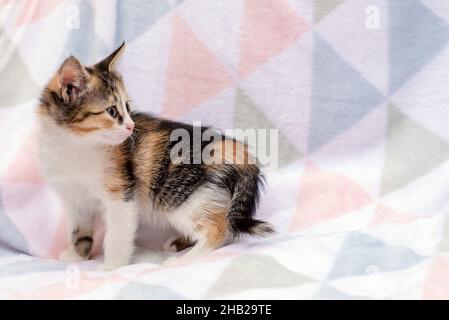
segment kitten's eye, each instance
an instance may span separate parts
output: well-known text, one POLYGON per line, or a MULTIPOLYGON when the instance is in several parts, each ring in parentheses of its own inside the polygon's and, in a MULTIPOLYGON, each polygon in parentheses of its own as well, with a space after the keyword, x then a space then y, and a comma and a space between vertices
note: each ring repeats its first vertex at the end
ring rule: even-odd
POLYGON ((130 112, 130 107, 128 102, 126 102, 126 109, 129 114, 130 112))
POLYGON ((106 111, 111 117, 116 118, 118 116, 118 112, 116 106, 112 106, 108 108, 107 107, 106 111))

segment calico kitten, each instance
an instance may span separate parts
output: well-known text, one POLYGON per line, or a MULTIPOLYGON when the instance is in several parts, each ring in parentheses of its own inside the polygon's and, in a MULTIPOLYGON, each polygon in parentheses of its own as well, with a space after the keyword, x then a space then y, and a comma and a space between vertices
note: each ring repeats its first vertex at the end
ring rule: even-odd
MULTIPOLYGON (((116 69, 116 64, 125 47, 123 43, 117 50, 100 62, 92 66, 84 66, 73 56, 66 59, 43 91, 38 111, 40 123, 40 148, 44 174, 62 199, 69 216, 70 248, 59 257, 65 261, 79 261, 89 258, 93 243, 94 221, 96 215, 103 215, 106 225, 106 232, 104 241, 105 259, 102 269, 110 270, 129 263, 132 256, 135 235, 140 219, 147 218, 159 224, 173 226, 180 234, 179 239, 169 241, 166 247, 181 250, 193 245, 192 249, 187 253, 188 257, 208 252, 244 234, 266 235, 273 231, 269 224, 254 218, 261 182, 260 168, 252 162, 246 145, 225 137, 212 142, 214 157, 220 159, 220 163, 173 163, 171 153, 177 142, 169 138, 175 129, 183 129, 192 134, 195 127, 132 111, 122 78, 116 69)), ((202 141, 199 151, 192 148, 188 154, 189 160, 208 146, 202 141)), ((200 128, 203 133, 208 128, 200 128)))

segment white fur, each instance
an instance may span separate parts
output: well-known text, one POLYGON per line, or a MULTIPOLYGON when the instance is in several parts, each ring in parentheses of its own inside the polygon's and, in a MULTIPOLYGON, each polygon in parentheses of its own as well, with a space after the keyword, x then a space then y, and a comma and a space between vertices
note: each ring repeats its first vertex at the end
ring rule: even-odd
POLYGON ((69 227, 68 234, 70 246, 67 251, 62 254, 60 258, 65 261, 78 261, 84 259, 76 254, 72 241, 72 233, 75 228, 79 228, 81 233, 93 232, 95 215, 103 214, 106 221, 105 254, 105 263, 107 266, 102 269, 112 269, 128 263, 132 252, 137 222, 137 210, 134 203, 127 204, 114 201, 105 190, 103 182, 103 176, 106 157, 106 147, 76 137, 59 127, 51 119, 42 119, 39 137, 40 143, 40 154, 43 173, 47 180, 54 188, 62 200, 68 214, 69 227))

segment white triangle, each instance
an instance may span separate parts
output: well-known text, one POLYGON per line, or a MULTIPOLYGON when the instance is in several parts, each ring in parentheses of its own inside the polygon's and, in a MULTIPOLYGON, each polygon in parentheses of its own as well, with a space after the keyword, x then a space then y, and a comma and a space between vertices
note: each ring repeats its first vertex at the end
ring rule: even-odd
POLYGON ((298 15, 299 15, 306 21, 309 26, 313 26, 314 21, 313 20, 313 1, 292 0, 288 0, 288 2, 291 6, 297 10, 298 15))
POLYGON ((442 18, 443 19, 449 24, 449 2, 445 1, 437 0, 426 0, 424 1, 420 1, 421 3, 427 7, 436 15, 442 18))
POLYGON ((346 237, 345 233, 340 233, 336 232, 318 236, 320 237, 310 236, 296 236, 289 240, 274 241, 270 244, 269 251, 270 256, 274 258, 281 264, 288 269, 302 274, 315 279, 323 279, 332 267, 335 260, 335 253, 339 252, 341 247, 345 241, 346 237), (295 254, 290 254, 293 247, 295 254))
POLYGON ((262 193, 260 205, 258 211, 258 216, 264 219, 269 219, 276 227, 277 232, 281 233, 287 233, 290 226, 290 222, 295 213, 297 205, 301 177, 304 171, 304 162, 298 162, 288 167, 280 170, 269 172, 263 171, 266 176, 266 184, 262 193))
POLYGON ((312 86, 312 56, 313 34, 307 31, 304 35, 285 51, 269 60, 269 61, 240 82, 240 86, 245 93, 259 108, 273 124, 284 134, 291 144, 295 145, 304 155, 307 151, 307 146, 309 119, 311 86, 312 86))
POLYGON ((231 86, 206 101, 186 114, 182 115, 178 120, 191 124, 194 121, 200 121, 202 125, 211 126, 223 130, 233 128, 233 124, 235 97, 236 91, 234 86, 231 86))
MULTIPOLYGON (((60 5, 44 18, 32 23, 17 28, 14 23, 14 19, 11 19, 11 23, 5 26, 5 33, 14 44, 26 66, 30 74, 33 78, 40 86, 44 86, 49 80, 52 75, 56 72, 62 62, 60 57, 64 49, 65 42, 70 31, 66 26, 67 15, 65 12, 66 5, 60 5), (41 45, 36 45, 36 43, 41 43, 41 45)), ((2 59, 8 60, 3 53, 2 59)))
MULTIPOLYGON (((381 92, 387 95, 389 76, 389 52, 388 5, 387 0, 361 0, 359 1, 347 1, 339 6, 333 11, 321 22, 316 26, 316 30, 341 56, 346 61, 381 92), (377 8, 379 15, 379 29, 375 29, 375 24, 371 24, 371 8, 377 8)), ((341 81, 345 81, 344 77, 341 81)))
POLYGON ((416 254, 423 256, 431 256, 435 251, 436 246, 446 237, 445 231, 446 222, 448 221, 447 210, 428 218, 417 219, 404 223, 386 223, 377 225, 369 230, 370 234, 382 240, 386 244, 392 246, 404 246, 416 252, 416 254))
POLYGON ((372 219, 376 208, 376 203, 373 202, 347 214, 339 216, 334 218, 328 219, 323 219, 316 223, 305 228, 300 230, 299 234, 304 236, 309 235, 319 235, 337 232, 346 232, 359 230, 366 227, 372 219))
POLYGON ((123 56, 119 64, 119 69, 123 76, 129 94, 133 100, 133 104, 136 109, 156 114, 160 113, 163 104, 166 73, 166 69, 168 61, 169 51, 171 24, 171 14, 159 20, 146 32, 127 45, 126 52, 123 56))
POLYGON ((449 211, 448 193, 449 187, 449 160, 429 173, 417 179, 405 186, 385 196, 382 201, 385 205, 400 214, 413 214, 420 217, 429 217, 441 213, 449 211))
POLYGON ((239 56, 240 26, 240 21, 243 9, 243 0, 234 0, 236 1, 222 0, 207 1, 199 0, 191 0, 181 5, 179 9, 191 28, 203 43, 226 68, 231 75, 236 76, 238 70, 239 56))
POLYGON ((449 55, 449 45, 440 54, 431 61, 391 97, 393 104, 410 117, 416 121, 445 139, 449 140, 449 132, 448 128, 449 110, 448 104, 449 100, 449 71, 448 67, 449 55))
POLYGON ((314 162, 321 167, 339 172, 350 178, 362 186, 364 190, 368 193, 375 199, 379 196, 385 155, 385 137, 387 122, 387 104, 385 103, 377 107, 366 116, 331 142, 321 148, 315 153, 310 156, 314 162))
POLYGON ((26 103, 9 108, 4 108, 0 109, 0 115, 2 115, 1 122, 1 128, 0 132, 2 136, 0 140, 0 150, 2 150, 0 158, 0 177, 5 175, 11 164, 14 160, 18 151, 31 132, 35 123, 36 115, 36 107, 38 103, 36 100, 31 100, 26 103))
MULTIPOLYGON (((94 12, 95 19, 94 21, 95 35, 102 39, 105 44, 111 44, 115 42, 116 33, 116 23, 115 19, 118 17, 116 13, 117 8, 115 3, 108 0, 97 0, 90 3, 94 12)), ((111 52, 116 48, 110 48, 111 52)), ((98 57, 99 60, 104 57, 98 57)))

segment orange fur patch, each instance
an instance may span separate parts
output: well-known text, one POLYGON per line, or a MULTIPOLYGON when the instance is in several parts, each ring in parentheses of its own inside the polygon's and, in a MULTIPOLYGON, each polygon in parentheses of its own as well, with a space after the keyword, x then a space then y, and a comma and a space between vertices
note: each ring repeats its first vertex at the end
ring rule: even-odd
POLYGON ((196 224, 196 229, 199 231, 204 232, 208 240, 208 245, 212 248, 217 248, 224 244, 226 240, 229 233, 229 222, 227 218, 228 209, 224 208, 216 207, 208 205, 204 205, 201 215, 195 218, 198 222, 196 224))

